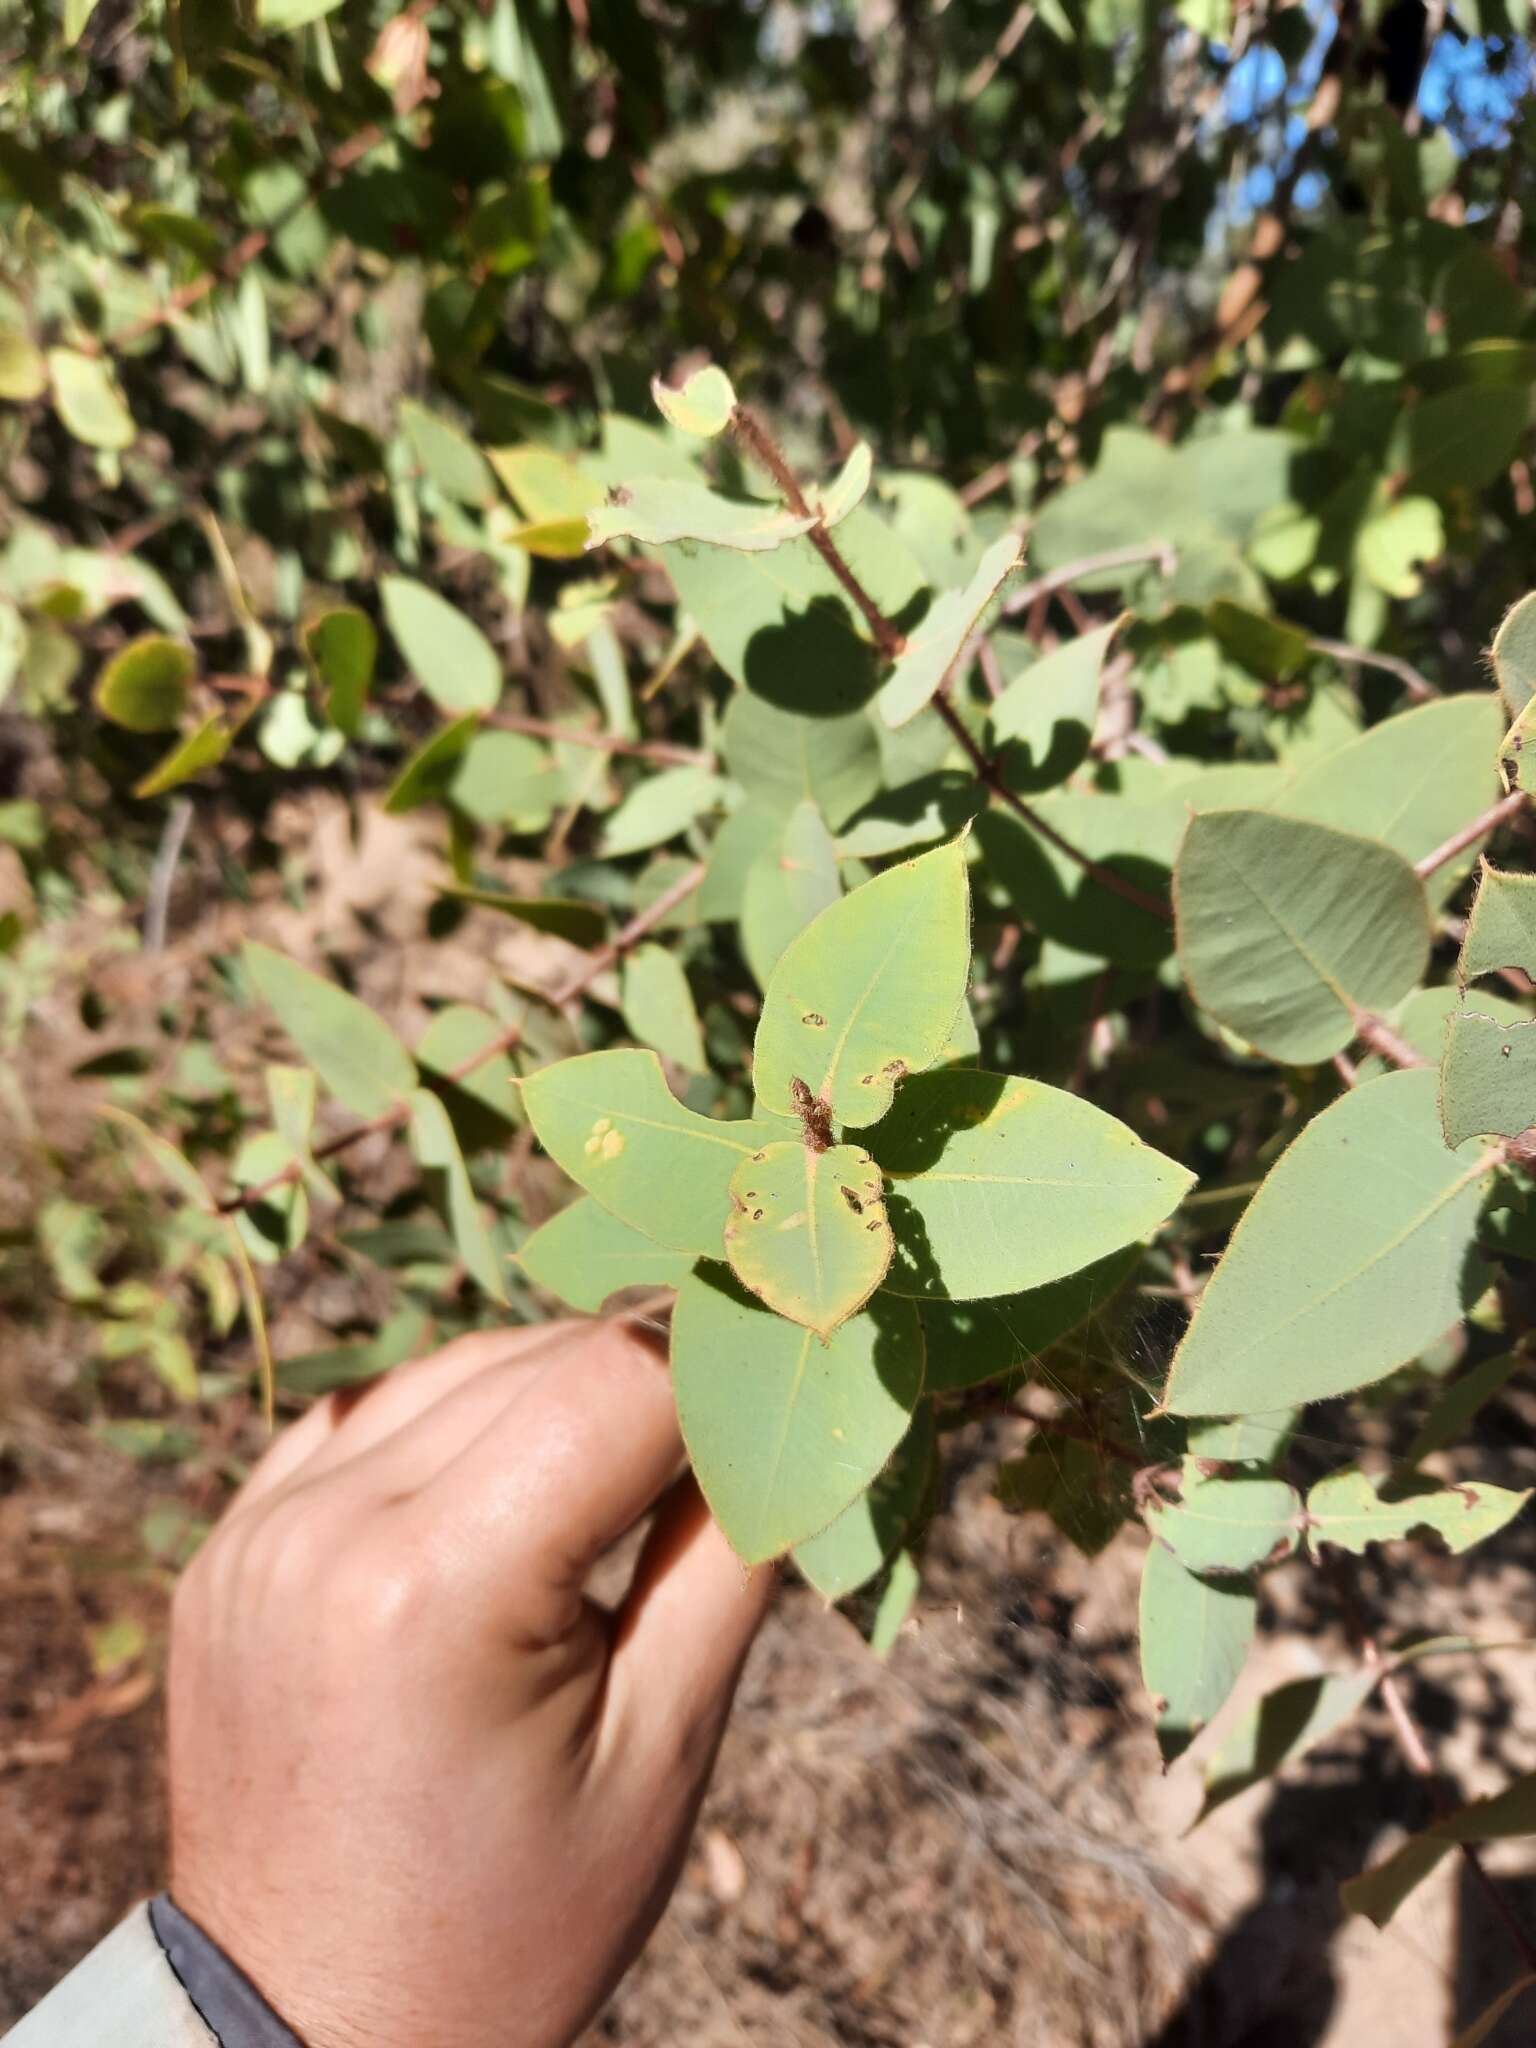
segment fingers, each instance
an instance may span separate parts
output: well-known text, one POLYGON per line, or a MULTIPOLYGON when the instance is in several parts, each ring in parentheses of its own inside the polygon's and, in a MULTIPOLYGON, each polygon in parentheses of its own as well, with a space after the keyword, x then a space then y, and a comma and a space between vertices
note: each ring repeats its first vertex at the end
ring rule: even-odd
POLYGON ((449 1566, 459 1593, 482 1608, 481 1617, 538 1639, 554 1640, 575 1625, 587 1576, 598 1557, 647 1511, 680 1471, 684 1455, 666 1361, 635 1324, 618 1321, 590 1326, 583 1339, 540 1373, 524 1395, 487 1421, 420 1491, 409 1507, 423 1541, 449 1566))
POLYGON ((710 1732, 726 1714, 744 1658, 770 1605, 778 1574, 772 1564, 748 1569, 731 1550, 690 1475, 674 1487, 650 1532, 616 1630, 610 1686, 617 1710, 615 1725, 640 1725, 651 1736, 662 1740, 682 1728, 710 1732))
POLYGON ((563 1320, 553 1324, 470 1333, 413 1362, 398 1367, 361 1389, 340 1389, 321 1400, 277 1439, 248 1478, 231 1507, 231 1513, 244 1511, 296 1478, 312 1479, 366 1453, 418 1419, 459 1388, 497 1366, 534 1361, 588 1326, 563 1320))

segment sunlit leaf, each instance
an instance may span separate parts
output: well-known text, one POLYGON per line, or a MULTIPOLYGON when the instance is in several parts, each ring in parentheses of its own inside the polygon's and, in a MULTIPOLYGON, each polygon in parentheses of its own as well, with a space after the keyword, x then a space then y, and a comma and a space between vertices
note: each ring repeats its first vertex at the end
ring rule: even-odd
POLYGON ((925 1404, 917 1413, 912 1426, 885 1469, 827 1529, 794 1549, 794 1563, 812 1586, 829 1602, 843 1600, 873 1578, 904 1539, 923 1508, 932 1478, 935 1439, 930 1406, 925 1404))
POLYGON ((593 1198, 583 1195, 537 1229, 521 1245, 516 1258, 536 1284, 577 1310, 595 1314, 615 1292, 633 1287, 678 1288, 694 1267, 692 1254, 664 1248, 603 1209, 593 1198))
POLYGON ((715 437, 728 426, 737 401, 733 386, 724 371, 712 364, 692 373, 679 388, 653 377, 651 389, 655 403, 669 423, 683 432, 700 437, 715 437))
POLYGON ((897 658, 878 699, 881 717, 890 728, 902 725, 923 709, 946 682, 1005 580, 1020 565, 1022 544, 1018 534, 1008 533, 989 547, 965 588, 937 594, 920 624, 907 637, 905 649, 897 658))
POLYGON ((1165 1765, 1176 1759, 1227 1699, 1245 1663, 1256 1629, 1256 1599, 1251 1583, 1240 1577, 1202 1577, 1188 1570, 1164 1544, 1154 1541, 1147 1551, 1141 1580, 1139 1622, 1142 1679, 1152 1701, 1158 1741, 1165 1765))
POLYGON ((813 1329, 822 1340, 866 1302, 884 1276, 893 1250, 880 1173, 866 1152, 847 1144, 820 1149, 797 1138, 767 1145, 739 1165, 729 1181, 732 1211, 724 1231, 725 1254, 739 1281, 778 1314, 813 1329))
POLYGON ((1367 1670, 1304 1677, 1268 1692, 1238 1720, 1204 1768, 1204 1798, 1198 1819, 1299 1759, 1356 1714, 1377 1683, 1377 1671, 1367 1670))
POLYGON ((1356 1466, 1339 1469, 1313 1485, 1306 1500, 1307 1542, 1314 1547, 1324 1542, 1361 1555, 1370 1543, 1390 1541, 1421 1533, 1434 1533, 1456 1554, 1469 1549, 1510 1523, 1530 1497, 1530 1489, 1519 1493, 1482 1483, 1446 1485, 1418 1475, 1396 1477, 1384 1483, 1374 1481, 1356 1466))
POLYGON ((161 635, 144 635, 122 648, 104 667, 95 686, 94 699, 99 711, 113 723, 140 734, 174 730, 189 700, 189 686, 195 670, 195 655, 183 642, 161 635))
POLYGON ((395 575, 380 578, 379 591, 386 621, 407 665, 439 708, 450 714, 491 710, 502 692, 501 664, 493 647, 476 625, 439 594, 412 578, 395 575))
POLYGON ((690 1073, 706 1073, 708 1064, 698 1017, 686 974, 676 955, 662 945, 650 944, 637 947, 625 960, 622 974, 620 1005, 629 1034, 690 1073))
POLYGON ((423 1088, 412 1094, 409 1132, 412 1152, 423 1173, 427 1192, 449 1231, 457 1251, 469 1273, 492 1300, 503 1303, 507 1300, 501 1257, 482 1216, 451 1121, 440 1099, 423 1088))
POLYGON ((93 448, 118 452, 133 445, 138 429, 110 365, 102 358, 59 346, 47 351, 47 364, 52 384, 54 405, 63 424, 77 440, 93 448))
POLYGON ((1536 1122, 1536 1019, 1514 1024, 1474 1009, 1463 1009, 1448 1017, 1441 1071, 1441 1111, 1446 1144, 1454 1147, 1476 1136, 1518 1137, 1536 1122))
POLYGON ((621 537, 655 545, 688 541, 749 553, 771 552, 806 531, 815 523, 813 515, 797 515, 774 501, 728 498, 693 480, 662 477, 645 479, 615 487, 604 504, 588 513, 589 547, 599 547, 621 537))
POLYGON ((375 1011, 351 994, 264 945, 247 940, 241 953, 251 984, 331 1094, 362 1118, 381 1116, 399 1107, 416 1087, 416 1069, 407 1051, 375 1011))

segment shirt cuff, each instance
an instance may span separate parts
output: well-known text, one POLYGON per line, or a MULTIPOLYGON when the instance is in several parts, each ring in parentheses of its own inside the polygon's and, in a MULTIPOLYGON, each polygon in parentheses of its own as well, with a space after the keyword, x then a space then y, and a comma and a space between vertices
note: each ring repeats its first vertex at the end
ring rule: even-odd
POLYGON ((300 2040, 279 2017, 258 1990, 207 1934, 183 1912, 166 1893, 149 1903, 150 1923, 170 1966, 197 2012, 223 2048, 304 2048, 300 2040))

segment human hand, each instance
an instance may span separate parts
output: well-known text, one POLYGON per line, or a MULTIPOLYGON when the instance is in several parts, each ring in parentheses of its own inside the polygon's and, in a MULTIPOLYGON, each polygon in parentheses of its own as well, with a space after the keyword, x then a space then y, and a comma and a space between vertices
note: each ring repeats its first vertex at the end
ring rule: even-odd
POLYGON ((394 1373, 350 1406, 334 1395, 292 1426, 267 1454, 182 1580, 175 1602, 169 1683, 173 1893, 311 2048, 552 2048, 571 2039, 602 2003, 649 1934, 675 1882, 747 1648, 767 1603, 772 1570, 745 1571, 682 1471, 682 1449, 666 1364, 633 1324, 613 1322, 473 1335, 394 1373), (660 1501, 626 1600, 612 1617, 583 1594, 593 1560, 660 1501))

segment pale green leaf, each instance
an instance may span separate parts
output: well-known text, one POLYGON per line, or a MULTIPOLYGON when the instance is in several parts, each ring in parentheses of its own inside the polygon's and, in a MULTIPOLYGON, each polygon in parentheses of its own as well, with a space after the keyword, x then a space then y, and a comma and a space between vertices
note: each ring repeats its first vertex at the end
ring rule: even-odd
POLYGON ((1505 615, 1494 638, 1491 655, 1498 686, 1510 716, 1517 717, 1536 693, 1536 592, 1517 601, 1505 615))
POLYGON ((419 1088, 411 1097, 410 1138, 412 1153, 423 1173, 429 1199, 441 1217, 468 1272, 491 1299, 502 1304, 507 1300, 501 1257, 484 1220, 448 1113, 436 1095, 419 1088))
POLYGON ((1340 1887, 1345 1909, 1366 1915, 1379 1927, 1385 1927, 1403 1900, 1455 1845, 1536 1835, 1536 1772, 1521 1777, 1499 1795, 1471 1803, 1404 1842, 1390 1858, 1340 1887))
POLYGON ((1190 1571, 1241 1573, 1290 1554, 1298 1542, 1301 1502, 1294 1488, 1281 1480, 1252 1476, 1201 1475, 1202 1459, 1185 1459, 1181 1497, 1175 1502, 1162 1502, 1149 1508, 1145 1517, 1150 1533, 1165 1543, 1190 1571))
POLYGON ((1012 1294, 1063 1278, 1150 1232, 1175 1209, 1196 1176, 1148 1146, 1128 1127, 1077 1095, 1029 1080, 958 1068, 916 1076, 904 1083, 886 1120, 859 1135, 890 1180, 888 1207, 897 1247, 889 1287, 903 1295, 960 1299, 1012 1294))
POLYGON ((783 1122, 762 1118, 730 1122, 707 1118, 687 1109, 671 1095, 655 1053, 625 1049, 583 1055, 549 1065, 523 1080, 523 1103, 542 1146, 564 1171, 612 1213, 663 1246, 700 1255, 723 1258, 723 1234, 730 1210, 729 1182, 736 1166, 764 1145, 792 1134, 783 1122))
POLYGON ((1387 501, 1364 520, 1356 535, 1355 558, 1359 569, 1370 584, 1390 598, 1408 598, 1416 595, 1423 585, 1419 570, 1424 563, 1436 560, 1445 551, 1444 519, 1433 499, 1423 496, 1406 496, 1387 501))
POLYGON ((1536 1019, 1514 1024, 1474 1010, 1461 1010, 1448 1017, 1441 1071, 1441 1111, 1446 1144, 1454 1147, 1473 1137, 1519 1137, 1536 1122, 1536 1019))
POLYGON ((604 858, 618 858, 665 844, 686 830, 694 821, 719 804, 725 789, 721 778, 703 765, 686 765, 651 774, 636 783, 606 823, 601 847, 604 858))
POLYGON ((123 728, 140 733, 156 733, 174 729, 188 703, 196 657, 182 641, 152 634, 137 638, 121 649, 103 668, 95 686, 94 701, 102 715, 123 728))
POLYGON ((1174 889, 1179 954, 1192 993, 1203 1008, 1256 1049, 1277 1060, 1308 1065, 1341 1050, 1356 1035, 1355 1012, 1388 1008, 1416 985, 1427 965, 1430 937, 1423 887, 1402 858, 1381 844, 1273 813, 1239 810, 1198 813, 1190 822, 1175 866, 1174 889))
POLYGON ((400 402, 399 423, 417 465, 446 497, 460 504, 487 507, 498 500, 496 481, 482 453, 460 429, 416 401, 407 397, 400 402))
POLYGON ((395 1111, 417 1086, 415 1065, 392 1031, 369 1006, 342 989, 265 946, 247 940, 243 949, 244 966, 257 995, 270 1007, 302 1056, 314 1067, 327 1091, 362 1118, 371 1118, 395 1111))
POLYGON ((518 1261, 536 1284, 578 1311, 597 1314, 611 1295, 628 1288, 679 1288, 692 1270, 692 1254, 663 1248, 604 1209, 589 1196, 582 1196, 541 1226, 524 1241, 517 1254, 518 1261))
POLYGON ((718 435, 729 425, 737 400, 731 381, 723 370, 711 364, 692 373, 680 387, 669 386, 659 378, 653 378, 651 388, 655 403, 669 424, 692 436, 710 438, 718 435))
POLYGON ((889 1657, 902 1631, 915 1608, 921 1589, 920 1569, 910 1550, 902 1549, 893 1558, 868 1627, 868 1640, 871 1653, 881 1662, 889 1657))
POLYGON ((899 727, 915 716, 943 688, 1005 580, 1020 564, 1023 549, 1019 534, 1007 533, 989 547, 965 588, 936 594, 922 621, 910 632, 879 694, 880 715, 888 727, 899 727))
POLYGON ((717 1522, 740 1557, 749 1564, 771 1558, 825 1530, 881 1470, 907 1429, 923 1383, 922 1333, 913 1307, 880 1295, 823 1343, 809 1330, 775 1315, 743 1291, 725 1267, 705 1265, 685 1280, 678 1294, 672 1322, 672 1371, 682 1433, 696 1477, 717 1522))
POLYGON ((1352 1465, 1328 1475, 1312 1487, 1306 1500, 1307 1540, 1314 1549, 1324 1542, 1361 1555, 1370 1543, 1398 1540, 1420 1532, 1439 1535, 1453 1553, 1461 1553, 1502 1529, 1521 1511, 1531 1491, 1516 1492, 1482 1483, 1445 1485, 1418 1475, 1398 1476, 1382 1484, 1352 1465))
POLYGON ((304 646, 324 692, 326 714, 338 729, 350 736, 356 733, 373 679, 378 638, 370 618, 353 606, 334 607, 315 618, 303 631, 304 646))
MULTIPOLYGON (((299 1248, 306 1241, 309 1219, 309 1196, 301 1179, 293 1178, 267 1190, 257 1201, 249 1201, 234 1214, 233 1223, 250 1257, 260 1263, 273 1265, 299 1248)), ((231 1174, 238 1187, 257 1188, 302 1162, 285 1135, 273 1130, 246 1138, 235 1155, 231 1174)))
POLYGON ((675 954, 659 944, 645 944, 632 951, 623 964, 620 1005, 628 1033, 687 1072, 702 1073, 709 1071, 700 1025, 686 973, 675 954))
POLYGON ((814 515, 796 515, 775 501, 727 498, 700 481, 663 477, 643 479, 613 488, 606 502, 588 513, 589 546, 595 548, 622 537, 654 546, 689 541, 750 554, 775 551, 816 524, 814 515))
POLYGON ((54 404, 63 425, 79 442, 107 451, 120 451, 132 445, 138 429, 109 363, 102 358, 59 346, 47 351, 47 364, 52 384, 54 404))
POLYGON ((291 32, 310 25, 333 11, 342 4, 342 0, 256 0, 256 19, 260 27, 279 32, 291 32))
POLYGON ((1299 1759, 1354 1715, 1377 1683, 1377 1672, 1369 1670, 1321 1675, 1296 1680, 1267 1693, 1239 1719, 1204 1768, 1204 1801, 1197 1819, 1203 1820, 1211 1811, 1299 1759))
POLYGON ((134 785, 133 793, 139 800, 161 795, 223 760, 234 740, 234 729, 216 712, 206 718, 169 751, 155 767, 134 785))
POLYGON ((741 1163, 732 1174, 729 1190, 733 1207, 723 1235, 727 1259, 740 1282, 778 1314, 815 1331, 822 1340, 865 1304, 884 1276, 893 1250, 880 1173, 866 1152, 845 1144, 820 1150, 799 1138, 769 1144, 741 1163))
POLYGON ((1493 869, 1484 857, 1481 863, 1481 878, 1464 937, 1458 965, 1458 977, 1463 984, 1483 974, 1503 968, 1518 968, 1536 978, 1536 875, 1513 873, 1493 869))
POLYGON ((819 915, 781 956, 769 981, 755 1043, 753 1077, 758 1101, 769 1111, 787 1116, 795 1111, 792 1084, 799 1079, 840 1123, 863 1126, 885 1114, 898 1080, 931 1064, 946 1040, 964 997, 970 962, 969 893, 963 845, 958 841, 886 871, 819 915))
POLYGON ((1004 774, 1011 787, 1023 791, 1040 791, 1063 781, 1084 759, 1097 717, 1100 679, 1104 662, 1122 621, 1116 621, 1056 647, 1023 671, 991 706, 993 738, 1016 749, 1004 761, 1004 774))
POLYGON ((1425 1349, 1459 1320, 1483 1286, 1483 1269, 1475 1254, 1477 1217, 1492 1164, 1477 1145, 1448 1152, 1439 1129, 1436 1072, 1424 1067, 1391 1074, 1352 1089, 1312 1120, 1280 1158, 1241 1218, 1174 1358, 1164 1405, 1183 1415, 1241 1415, 1329 1397, 1380 1378, 1425 1349))
POLYGON ((503 1139, 509 1127, 524 1120, 517 1076, 507 1049, 491 1050, 502 1045, 507 1027, 488 1011, 466 1003, 451 1003, 436 1012, 414 1051, 414 1060, 449 1109, 462 1145, 473 1148, 503 1139), (454 1079, 455 1070, 475 1062, 469 1071, 454 1079))
POLYGON ((1245 1662, 1256 1630, 1256 1598, 1251 1584, 1237 1577, 1201 1577, 1187 1570, 1166 1546, 1154 1541, 1147 1552, 1142 1574, 1139 1608, 1142 1682, 1151 1696, 1159 1746, 1165 1765, 1176 1759, 1228 1698, 1245 1662))
POLYGON ((869 443, 860 441, 851 449, 836 477, 828 485, 807 487, 805 496, 818 516, 817 523, 828 529, 837 526, 857 508, 867 494, 872 477, 873 457, 869 443))
POLYGON ((26 403, 41 396, 48 387, 48 368, 43 354, 23 330, 0 323, 0 400, 16 403, 26 403))
POLYGON ((499 656, 479 628, 453 605, 416 579, 394 575, 380 578, 379 589, 385 619, 407 665, 439 708, 450 714, 492 710, 501 694, 502 678, 499 656))
POLYGON ((506 731, 473 729, 451 776, 448 794, 454 806, 479 824, 500 826, 524 834, 543 830, 564 793, 559 763, 548 748, 526 735, 506 731))
POLYGON ((814 802, 799 804, 786 821, 781 845, 756 861, 748 872, 741 905, 740 940, 747 962, 760 987, 767 987, 775 966, 788 946, 820 913, 841 898, 842 886, 837 849, 814 802))
POLYGON ((804 717, 780 710, 744 689, 733 695, 725 713, 721 735, 722 752, 731 774, 752 801, 773 807, 786 815, 803 801, 816 803, 833 832, 874 797, 882 784, 878 739, 869 718, 861 714, 827 718, 804 717))
POLYGON ((825 1531, 794 1548, 794 1563, 811 1585, 828 1603, 842 1600, 873 1579, 904 1539, 923 1509, 932 1478, 935 1443, 931 1407, 924 1404, 886 1468, 825 1531))

